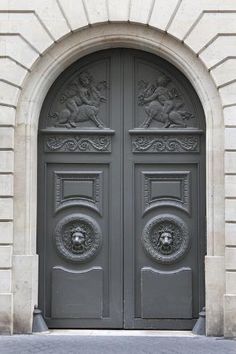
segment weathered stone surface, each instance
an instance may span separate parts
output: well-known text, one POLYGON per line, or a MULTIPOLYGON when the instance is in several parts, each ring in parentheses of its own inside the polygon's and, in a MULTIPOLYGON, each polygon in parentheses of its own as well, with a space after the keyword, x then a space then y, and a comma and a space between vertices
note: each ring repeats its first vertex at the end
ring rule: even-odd
POLYGON ((35 282, 37 285, 38 277, 38 255, 14 255, 13 258, 13 274, 15 281, 13 285, 14 301, 14 333, 31 333, 32 329, 32 315, 34 307, 37 303, 38 299, 37 294, 37 287, 35 287, 35 282), (24 303, 24 307, 22 309, 22 303, 24 303))
POLYGON ((0 294, 0 333, 3 334, 12 334, 13 324, 12 317, 13 319, 13 295, 9 293, 4 293, 6 294, 0 294))
POLYGON ((0 149, 13 149, 14 147, 14 129, 11 127, 0 127, 0 149))
POLYGON ((224 33, 225 35, 235 33, 236 31, 235 13, 227 12, 218 12, 212 11, 214 12, 203 12, 201 17, 198 22, 195 26, 191 31, 185 40, 185 43, 193 49, 198 54, 206 46, 210 45, 210 42, 214 40, 217 37, 218 33, 224 33))
POLYGON ((72 30, 77 30, 75 29, 81 28, 88 25, 88 20, 85 11, 84 5, 82 0, 59 0, 59 2, 63 11, 72 30))
POLYGON ((225 204, 225 220, 228 221, 236 221, 236 212, 235 214, 236 206, 236 199, 226 199, 225 204))
POLYGON ((232 294, 226 294, 224 297, 224 336, 227 338, 231 338, 236 336, 236 295, 232 294))
POLYGON ((105 0, 96 0, 96 2, 93 1, 95 0, 84 0, 84 2, 87 12, 90 25, 91 24, 95 23, 104 22, 108 20, 108 13, 107 4, 105 0))
POLYGON ((236 246, 236 223, 226 223, 225 226, 225 242, 226 246, 236 246))
POLYGON ((13 218, 13 198, 1 198, 0 196, 0 220, 12 220, 13 218))
POLYGON ((224 61, 224 62, 220 64, 216 67, 211 70, 211 74, 217 86, 225 85, 236 79, 236 58, 229 58, 224 61))
MULTIPOLYGON (((234 0, 225 1, 217 0, 211 0, 213 1, 205 0, 199 0, 194 3, 188 0, 182 0, 178 11, 171 26, 170 31, 171 34, 182 40, 191 29, 197 25, 202 16, 203 16, 204 12, 217 13, 236 10, 236 5, 234 0)), ((211 29, 209 32, 213 31, 211 29)), ((207 30, 208 33, 208 27, 207 30)))
POLYGON ((225 254, 225 268, 228 270, 235 270, 236 258, 236 247, 226 247, 225 254))
POLYGON ((200 55, 200 57, 208 68, 210 68, 216 65, 225 59, 225 58, 236 55, 236 32, 234 35, 230 35, 226 36, 219 34, 210 45, 206 48, 204 50, 200 55))
POLYGON ((153 26, 159 29, 164 31, 167 29, 173 15, 179 2, 178 0, 168 0, 168 6, 166 6, 166 1, 164 0, 159 0, 154 2, 154 4, 149 23, 149 25, 153 26))
POLYGON ((13 172, 14 170, 14 153, 11 151, 0 151, 0 172, 4 173, 13 172))
POLYGON ((225 273, 224 268, 224 257, 210 256, 205 256, 206 280, 205 279, 207 291, 206 294, 206 314, 207 312, 206 321, 206 327, 207 335, 211 336, 212 335, 216 336, 218 335, 222 335, 224 326, 223 300, 224 290, 225 273))
POLYGON ((13 222, 11 221, 5 222, 7 221, 0 221, 0 243, 3 244, 11 244, 13 241, 13 222))
POLYGON ((21 86, 24 79, 27 73, 27 70, 10 58, 0 58, 0 78, 16 85, 21 86))
POLYGON ((109 21, 128 21, 129 17, 129 14, 130 0, 109 0, 107 3, 108 9, 108 13, 109 21))
POLYGON ((142 0, 131 0, 130 11, 130 15, 129 20, 132 22, 138 23, 147 24, 148 21, 151 14, 152 4, 153 4, 153 0, 146 0, 145 2, 142 0))
POLYGON ((225 125, 232 126, 236 126, 236 104, 235 106, 225 107, 224 110, 224 119, 225 125))
POLYGON ((5 246, 0 246, 0 268, 11 268, 12 264, 12 246, 7 246, 3 245, 5 246))
MULTIPOLYGON (((4 12, 0 13, 1 32, 4 33, 11 34, 20 33, 23 38, 33 47, 35 48, 41 53, 53 43, 52 39, 41 23, 33 12, 34 11, 28 12, 24 10, 20 12, 14 12, 6 13, 4 12)), ((58 25, 60 29, 60 21, 58 25)))
POLYGON ((5 175, 4 174, 0 175, 0 197, 3 196, 13 196, 13 175, 9 174, 5 175))
POLYGON ((235 197, 236 199, 236 176, 234 175, 226 175, 225 178, 225 196, 228 197, 235 197))
POLYGON ((2 34, 2 36, 0 31, 0 55, 9 57, 18 62, 25 67, 29 69, 30 69, 39 56, 39 52, 30 45, 21 35, 17 33, 13 35, 9 34, 2 34))
POLYGON ((0 272, 0 294, 3 293, 9 293, 11 292, 12 280, 12 271, 9 269, 4 269, 6 270, 1 269, 0 272))
POLYGON ((234 128, 225 128, 225 149, 230 150, 235 150, 236 148, 236 127, 234 128))
POLYGON ((15 124, 15 109, 10 107, 2 106, 0 106, 0 127, 1 125, 14 126, 15 124))
POLYGON ((4 82, 0 82, 0 103, 2 103, 15 107, 17 104, 18 97, 20 92, 19 88, 12 85, 8 83, 4 82))
POLYGON ((236 175, 236 152, 226 152, 225 155, 225 172, 228 173, 235 173, 236 175))
POLYGON ((234 272, 226 271, 226 293, 229 294, 236 294, 236 272, 234 272))
POLYGON ((233 83, 229 83, 228 85, 221 88, 219 88, 219 91, 221 98, 223 106, 232 105, 236 103, 236 98, 235 100, 236 94, 236 82, 231 82, 233 83))

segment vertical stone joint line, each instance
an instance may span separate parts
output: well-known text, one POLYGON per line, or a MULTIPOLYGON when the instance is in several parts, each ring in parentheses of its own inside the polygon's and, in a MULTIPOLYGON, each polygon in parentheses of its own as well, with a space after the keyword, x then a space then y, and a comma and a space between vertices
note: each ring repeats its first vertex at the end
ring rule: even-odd
POLYGON ((105 0, 107 15, 108 21, 110 21, 110 15, 108 1, 110 0, 105 0))
POLYGON ((91 24, 91 22, 89 16, 88 11, 85 0, 82 0, 82 2, 84 9, 87 21, 90 26, 91 24))
POLYGON ((131 6, 132 0, 129 0, 128 13, 128 21, 130 22, 131 8, 131 6))
POLYGON ((34 14, 35 16, 39 22, 41 26, 53 42, 56 42, 56 40, 51 33, 43 21, 35 11, 34 14))
POLYGON ((179 9, 182 2, 182 0, 178 0, 178 1, 172 14, 168 23, 167 24, 165 31, 167 32, 173 21, 179 9))
POLYGON ((155 3, 155 0, 153 0, 151 5, 150 8, 149 13, 147 19, 147 24, 149 24, 153 11, 155 3))
POLYGON ((196 19, 190 27, 189 29, 183 37, 182 41, 184 42, 196 26, 200 21, 204 14, 204 11, 202 11, 197 17, 196 19))
POLYGON ((73 32, 72 27, 71 27, 68 19, 67 18, 63 8, 60 2, 60 0, 56 0, 57 5, 63 17, 64 18, 67 25, 71 32, 73 32))

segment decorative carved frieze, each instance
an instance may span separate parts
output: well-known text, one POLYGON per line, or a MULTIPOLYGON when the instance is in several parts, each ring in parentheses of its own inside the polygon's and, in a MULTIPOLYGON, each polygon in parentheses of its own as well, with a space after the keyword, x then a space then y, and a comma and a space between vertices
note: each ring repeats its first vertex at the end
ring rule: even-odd
POLYGON ((144 248, 148 255, 152 257, 156 262, 164 264, 169 264, 174 263, 178 261, 185 255, 189 248, 190 244, 190 234, 187 226, 185 222, 177 216, 169 214, 163 214, 158 216, 151 219, 145 226, 142 235, 142 244, 144 248))
POLYGON ((89 135, 69 134, 71 135, 65 134, 58 134, 56 135, 49 135, 45 136, 44 141, 44 148, 45 152, 99 152, 106 153, 111 152, 111 136, 107 135, 89 135))
POLYGON ((172 135, 164 135, 160 134, 152 135, 154 134, 148 135, 132 135, 132 152, 142 153, 144 152, 149 153, 158 152, 170 153, 189 152, 200 152, 200 137, 197 135, 186 134, 172 135))

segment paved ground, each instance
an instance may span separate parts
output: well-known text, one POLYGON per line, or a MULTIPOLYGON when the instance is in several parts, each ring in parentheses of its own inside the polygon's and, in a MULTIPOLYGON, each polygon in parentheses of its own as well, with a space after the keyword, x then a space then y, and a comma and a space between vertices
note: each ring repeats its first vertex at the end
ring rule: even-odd
POLYGON ((0 336, 0 354, 27 354, 31 353, 36 354, 40 353, 47 354, 63 354, 61 353, 72 354, 123 354, 183 354, 236 354, 236 340, 225 340, 221 338, 208 338, 199 336, 189 337, 174 337, 168 336, 164 337, 158 336, 108 336, 62 335, 30 335, 0 336))

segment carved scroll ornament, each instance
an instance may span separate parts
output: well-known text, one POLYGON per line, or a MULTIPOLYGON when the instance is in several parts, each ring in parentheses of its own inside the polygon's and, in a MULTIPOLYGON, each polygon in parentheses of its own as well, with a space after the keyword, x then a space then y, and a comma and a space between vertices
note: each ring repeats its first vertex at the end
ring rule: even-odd
POLYGON ((111 152, 111 136, 95 135, 96 136, 88 135, 70 135, 64 134, 66 135, 57 135, 52 136, 50 135, 45 137, 45 142, 44 146, 46 152, 111 152))
POLYGON ((132 137, 132 151, 135 152, 175 152, 173 153, 180 152, 199 152, 200 148, 200 137, 198 136, 187 135, 183 134, 183 135, 142 135, 137 135, 132 137))

